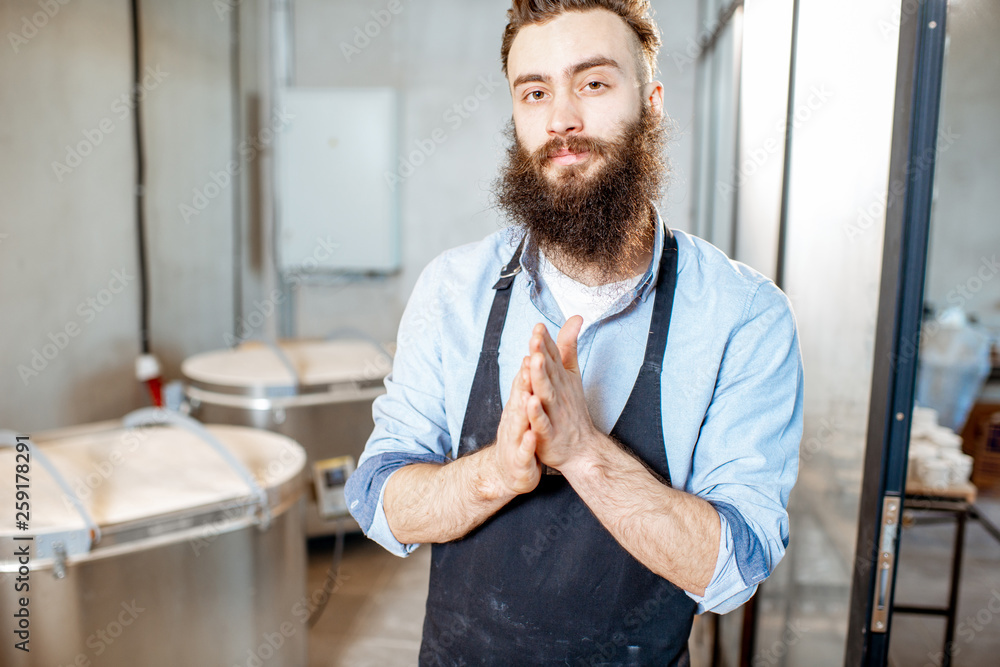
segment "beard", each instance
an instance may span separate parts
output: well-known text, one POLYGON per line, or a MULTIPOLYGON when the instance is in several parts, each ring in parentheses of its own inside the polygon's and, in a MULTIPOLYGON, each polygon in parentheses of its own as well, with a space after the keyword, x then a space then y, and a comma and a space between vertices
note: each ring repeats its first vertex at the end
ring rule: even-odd
POLYGON ((644 105, 639 118, 624 126, 619 139, 605 140, 582 136, 556 137, 531 153, 521 145, 511 121, 506 131, 510 143, 505 164, 495 185, 495 202, 517 228, 529 233, 542 251, 557 262, 564 273, 587 272, 602 284, 629 277, 635 260, 650 248, 655 231, 654 203, 659 200, 668 170, 663 154, 666 141, 665 125, 644 105), (551 168, 549 156, 564 149, 577 153, 589 151, 591 156, 582 163, 551 168))

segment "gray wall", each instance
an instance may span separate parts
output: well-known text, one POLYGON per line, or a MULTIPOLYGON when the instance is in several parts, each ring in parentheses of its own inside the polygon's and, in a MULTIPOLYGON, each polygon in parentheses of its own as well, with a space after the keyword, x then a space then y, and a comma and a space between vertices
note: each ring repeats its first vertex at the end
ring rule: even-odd
MULTIPOLYGON (((0 2, 0 119, 0 266, 0 426, 28 431, 118 416, 146 401, 132 371, 139 348, 139 312, 133 184, 135 165, 131 110, 119 100, 131 90, 130 12, 127 0, 74 0, 47 18, 33 0, 0 2), (66 163, 67 145, 89 153, 68 174, 52 162, 66 163), (30 368, 35 350, 53 358, 35 360, 40 373, 22 382, 18 366, 30 368), (26 42, 11 43, 9 32, 29 36, 26 42), (111 282, 116 271, 125 273, 125 284, 111 282), (76 335, 63 340, 67 325, 76 335), (85 303, 96 298, 100 312, 85 303), (43 26, 35 30, 25 27, 33 21, 43 26)), ((218 347, 223 330, 232 330, 232 197, 223 193, 188 226, 179 214, 179 204, 192 198, 192 188, 204 186, 212 170, 225 166, 229 153, 228 26, 208 3, 197 0, 143 3, 144 64, 160 73, 145 93, 148 161, 148 227, 152 309, 152 344, 171 374, 185 356, 207 347, 218 347)))
MULTIPOLYGON (((23 43, 0 43, 0 305, 5 318, 0 334, 0 426, 30 431, 116 417, 147 402, 132 369, 139 350, 139 306, 133 190, 135 163, 130 110, 112 104, 131 88, 130 13, 128 0, 76 0, 63 6, 23 43), (51 164, 65 161, 66 145, 77 146, 107 118, 100 144, 60 181, 51 164), (33 351, 51 353, 39 375, 20 380, 18 366, 31 367, 33 351), (115 270, 130 277, 119 294, 104 293, 115 270), (63 349, 48 347, 50 332, 59 342, 68 324, 79 327, 63 349), (103 297, 108 304, 92 314, 82 302, 103 297)), ((510 97, 500 72, 499 44, 508 2, 403 1, 403 10, 350 63, 341 50, 386 2, 299 0, 294 3, 294 84, 300 86, 395 86, 402 96, 402 150, 442 126, 449 140, 401 187, 402 271, 392 277, 302 287, 295 295, 288 331, 314 336, 342 326, 356 326, 387 340, 393 338, 403 308, 420 270, 442 250, 484 237, 503 224, 490 204, 489 188, 504 147, 500 133, 510 116, 510 97), (458 128, 444 121, 444 111, 474 94, 481 76, 499 85, 458 128)), ((269 147, 241 172, 242 198, 231 186, 214 189, 212 175, 224 171, 233 151, 233 135, 229 12, 206 0, 142 1, 143 63, 162 73, 145 96, 144 117, 147 154, 147 205, 152 345, 170 379, 178 377, 180 363, 193 353, 225 347, 235 331, 234 321, 253 313, 272 290, 273 272, 268 253, 273 198, 267 184, 269 147), (234 218, 239 218, 244 242, 234 245, 234 218)), ((692 44, 696 36, 696 2, 656 3, 665 41, 661 65, 667 109, 676 123, 673 184, 661 208, 671 225, 688 229, 694 73, 692 44)), ((268 3, 263 0, 237 2, 243 29, 240 138, 254 137, 268 120, 268 3)), ((0 34, 19 33, 40 9, 35 0, 9 0, 0 4, 0 34)), ((259 329, 272 333, 280 329, 273 315, 259 329)))
POLYGON ((940 124, 941 138, 935 175, 936 195, 933 214, 926 297, 938 307, 961 306, 967 311, 976 314, 1000 336, 1000 279, 995 268, 984 262, 1000 255, 1000 188, 996 186, 1000 168, 1000 124, 997 119, 1000 106, 1000 49, 997 45, 997 36, 1000 32, 1000 8, 994 0, 968 0, 952 7, 948 19, 948 46, 940 124))
MULTIPOLYGON (((488 3, 450 0, 420 3, 402 1, 402 10, 366 44, 356 36, 387 3, 382 0, 331 2, 324 0, 300 0, 295 3, 294 85, 303 87, 392 86, 400 91, 402 112, 400 150, 405 156, 439 127, 448 138, 400 187, 402 272, 382 280, 365 280, 332 287, 306 286, 299 290, 296 301, 295 329, 300 335, 315 336, 342 326, 360 327, 383 339, 393 339, 404 305, 421 269, 444 249, 481 239, 504 225, 500 216, 491 206, 490 188, 505 146, 501 133, 512 112, 509 91, 501 71, 499 49, 508 1, 500 0, 488 3), (484 79, 496 86, 460 124, 448 122, 445 113, 475 94, 484 79)), ((672 186, 660 209, 671 225, 688 229, 694 66, 689 60, 689 41, 696 37, 696 1, 655 3, 664 38, 659 79, 665 84, 665 107, 677 126, 670 154, 674 168, 672 186)))

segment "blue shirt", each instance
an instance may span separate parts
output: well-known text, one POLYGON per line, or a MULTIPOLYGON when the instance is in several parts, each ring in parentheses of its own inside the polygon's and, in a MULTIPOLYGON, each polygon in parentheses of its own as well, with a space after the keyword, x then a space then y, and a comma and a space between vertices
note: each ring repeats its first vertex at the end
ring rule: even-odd
MULTIPOLYGON (((780 561, 788 544, 787 499, 796 479, 802 426, 802 366, 796 328, 788 299, 768 278, 727 257, 710 243, 674 230, 679 248, 677 285, 661 380, 663 439, 673 485, 710 502, 720 514, 721 532, 717 564, 704 596, 688 595, 698 603, 698 612, 726 613, 744 603, 780 561)), ((519 240, 512 228, 441 254, 422 272, 401 320, 393 369, 373 407, 375 428, 346 488, 349 509, 367 535, 393 553, 404 557, 419 545, 398 543, 389 529, 382 504, 385 482, 399 468, 417 462, 444 463, 457 455, 462 425, 499 273, 512 256, 519 240)), ((607 435, 625 406, 643 359, 664 236, 663 222, 658 222, 653 261, 637 285, 579 334, 578 357, 588 406, 595 426, 607 435)), ((499 352, 500 384, 504 405, 536 322, 544 322, 554 339, 570 313, 563 314, 538 274, 538 255, 529 237, 521 261, 523 270, 515 279, 499 352)))

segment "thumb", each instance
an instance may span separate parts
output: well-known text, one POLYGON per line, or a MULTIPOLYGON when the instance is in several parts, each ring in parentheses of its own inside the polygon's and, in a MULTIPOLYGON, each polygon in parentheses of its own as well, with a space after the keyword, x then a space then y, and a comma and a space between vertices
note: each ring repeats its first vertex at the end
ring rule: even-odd
POLYGON ((561 329, 558 335, 556 343, 561 355, 563 365, 565 369, 574 372, 578 372, 577 341, 583 324, 583 320, 582 316, 576 315, 568 319, 561 329))

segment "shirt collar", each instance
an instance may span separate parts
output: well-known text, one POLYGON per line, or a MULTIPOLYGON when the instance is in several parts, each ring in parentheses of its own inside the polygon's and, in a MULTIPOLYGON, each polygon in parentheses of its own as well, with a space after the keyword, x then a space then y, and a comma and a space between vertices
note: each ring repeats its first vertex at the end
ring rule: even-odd
MULTIPOLYGON (((616 304, 615 310, 618 310, 638 298, 644 301, 654 292, 663 251, 665 232, 665 226, 658 210, 654 209, 656 216, 654 235, 654 249, 653 256, 649 265, 632 292, 623 296, 624 303, 616 304)), ((538 248, 528 232, 525 237, 525 243, 520 262, 522 268, 532 284, 538 284, 540 272, 538 248)))

